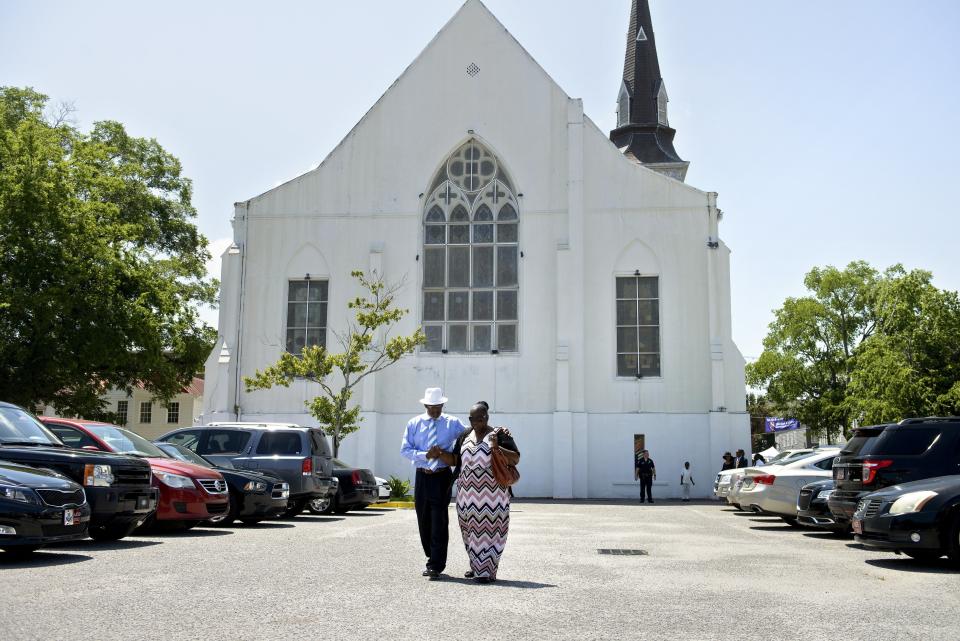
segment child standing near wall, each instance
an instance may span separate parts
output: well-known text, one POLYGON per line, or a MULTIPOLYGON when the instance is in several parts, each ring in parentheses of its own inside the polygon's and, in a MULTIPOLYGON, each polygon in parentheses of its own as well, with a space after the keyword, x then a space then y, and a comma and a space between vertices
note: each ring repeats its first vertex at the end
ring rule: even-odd
POLYGON ((692 473, 689 462, 685 462, 681 474, 682 501, 686 502, 690 501, 691 488, 695 483, 692 476, 692 473))

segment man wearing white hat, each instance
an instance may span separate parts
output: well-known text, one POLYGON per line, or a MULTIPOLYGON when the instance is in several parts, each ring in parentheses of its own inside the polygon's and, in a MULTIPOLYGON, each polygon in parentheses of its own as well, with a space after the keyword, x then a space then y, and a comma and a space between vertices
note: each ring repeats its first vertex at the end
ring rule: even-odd
POLYGON ((459 418, 442 413, 442 409, 448 399, 442 395, 442 388, 427 388, 421 401, 427 412, 411 419, 407 424, 401 446, 401 455, 411 460, 416 469, 415 488, 415 506, 421 543, 427 560, 426 567, 422 574, 432 580, 438 579, 445 568, 447 555, 449 518, 448 509, 452 484, 452 470, 440 458, 440 452, 452 452, 455 441, 468 428, 459 418))

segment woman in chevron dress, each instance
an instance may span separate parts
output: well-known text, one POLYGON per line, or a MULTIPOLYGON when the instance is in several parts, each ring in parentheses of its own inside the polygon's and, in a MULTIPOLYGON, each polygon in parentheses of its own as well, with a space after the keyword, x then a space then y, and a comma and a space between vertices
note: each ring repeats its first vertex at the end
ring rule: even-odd
POLYGON ((509 489, 498 484, 494 476, 491 462, 493 449, 500 448, 509 464, 516 465, 519 461, 519 453, 514 440, 509 433, 499 429, 495 430, 488 425, 488 413, 485 403, 473 406, 470 412, 471 429, 465 432, 458 440, 458 446, 455 450, 459 471, 456 505, 459 523, 471 568, 464 576, 486 583, 495 580, 500 559, 505 547, 509 526, 510 498, 509 489))

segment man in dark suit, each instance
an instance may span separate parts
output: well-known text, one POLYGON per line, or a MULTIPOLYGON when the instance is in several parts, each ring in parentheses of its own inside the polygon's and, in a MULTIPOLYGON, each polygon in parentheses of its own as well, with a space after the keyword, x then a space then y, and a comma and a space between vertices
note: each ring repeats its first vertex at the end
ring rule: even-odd
POLYGON ((745 451, 742 449, 738 449, 736 452, 736 456, 735 463, 734 467, 738 469, 743 468, 750 466, 749 462, 745 455, 745 451))

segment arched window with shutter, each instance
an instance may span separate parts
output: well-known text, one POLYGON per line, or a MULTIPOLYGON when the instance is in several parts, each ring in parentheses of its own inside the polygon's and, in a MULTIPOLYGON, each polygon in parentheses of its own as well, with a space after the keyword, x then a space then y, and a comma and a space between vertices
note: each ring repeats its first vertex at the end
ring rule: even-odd
POLYGON ((423 294, 422 323, 428 340, 423 352, 463 353, 518 352, 519 345, 519 206, 512 182, 493 153, 477 140, 470 140, 452 153, 434 179, 424 207, 423 294))

